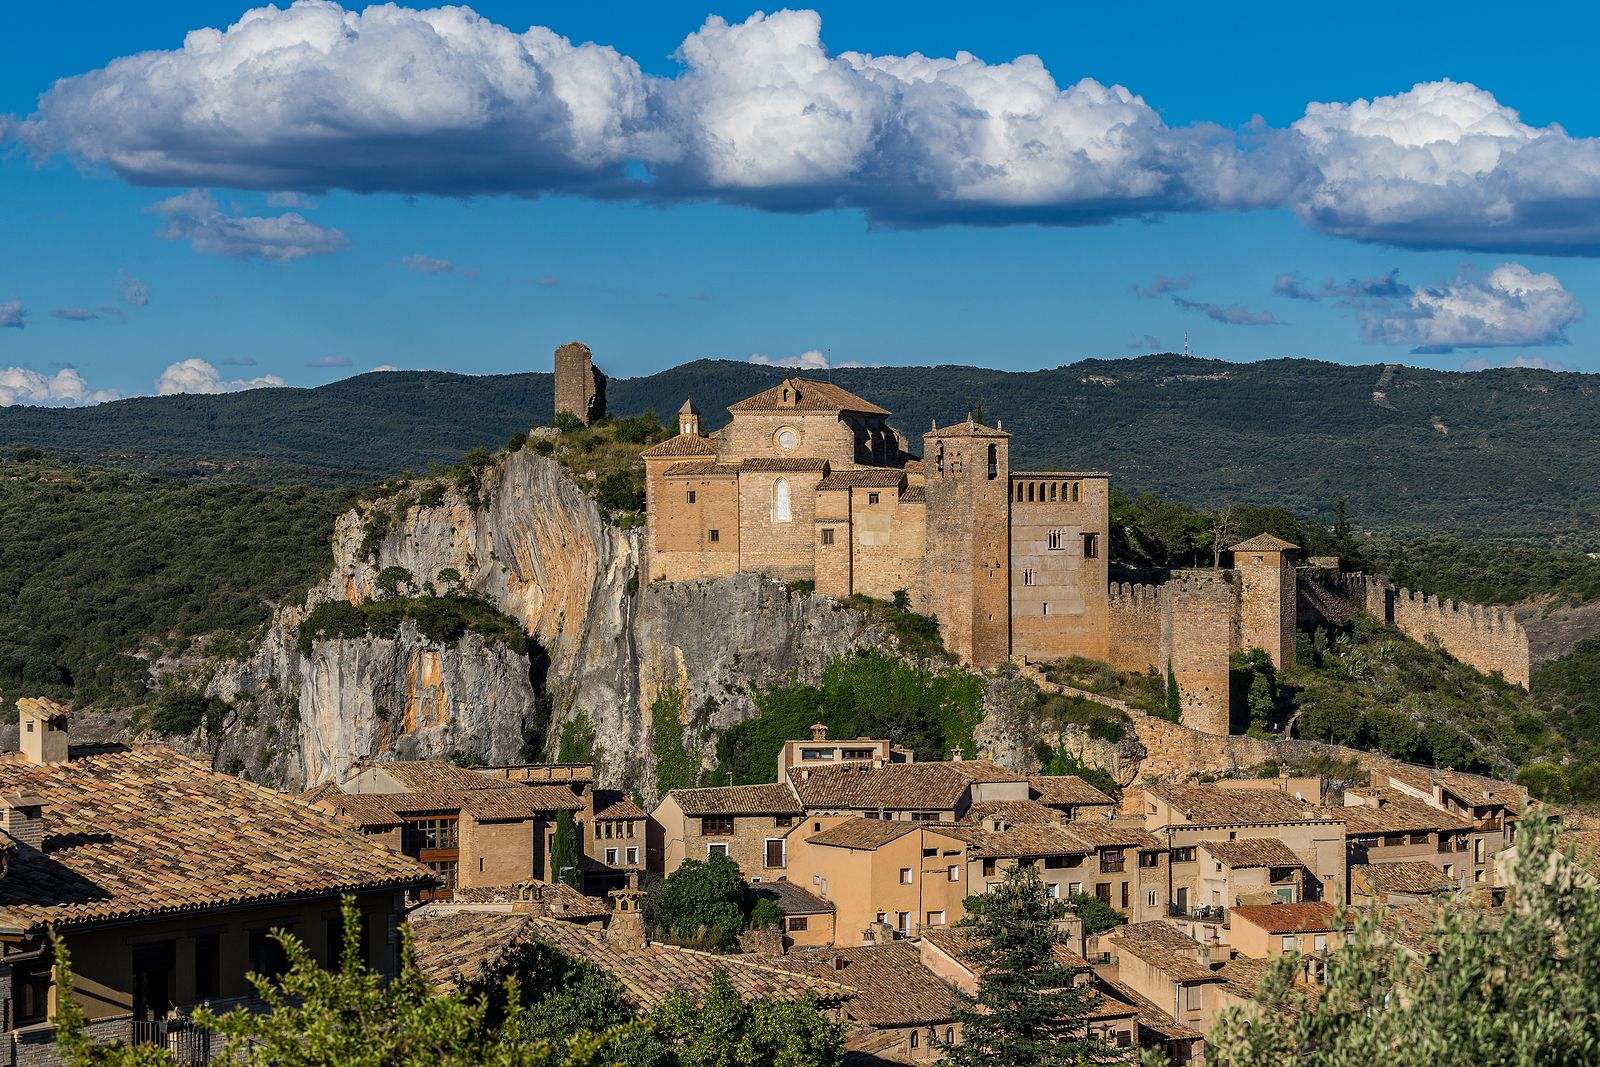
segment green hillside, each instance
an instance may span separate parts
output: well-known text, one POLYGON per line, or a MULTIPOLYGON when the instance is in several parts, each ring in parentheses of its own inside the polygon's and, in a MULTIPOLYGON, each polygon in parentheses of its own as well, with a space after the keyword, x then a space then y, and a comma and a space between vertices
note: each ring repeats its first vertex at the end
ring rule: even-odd
MULTIPOLYGON (((1343 494, 1364 525, 1386 535, 1438 534, 1600 549, 1600 376, 1513 369, 1466 374, 1288 359, 1242 364, 1164 356, 1086 362, 1021 374, 970 367, 842 369, 831 379, 893 410, 896 424, 914 439, 934 418, 950 421, 975 406, 1013 432, 1014 466, 1110 470, 1124 491, 1196 503, 1261 503, 1326 520, 1334 498, 1343 494)), ((266 389, 227 395, 138 398, 81 410, 14 408, 0 410, 0 450, 33 444, 59 457, 161 475, 278 484, 357 485, 455 460, 475 446, 495 447, 518 429, 549 420, 550 374, 475 377, 431 372, 393 372, 360 376, 315 389, 266 389)), ((726 419, 721 409, 791 372, 743 363, 698 361, 642 378, 611 380, 608 399, 614 413, 671 412, 692 393, 713 428, 726 419)))

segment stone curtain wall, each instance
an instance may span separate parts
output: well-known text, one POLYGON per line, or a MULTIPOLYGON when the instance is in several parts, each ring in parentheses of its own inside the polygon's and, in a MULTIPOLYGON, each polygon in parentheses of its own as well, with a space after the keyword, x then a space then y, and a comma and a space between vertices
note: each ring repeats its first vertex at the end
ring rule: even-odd
POLYGON ((1108 604, 1108 662, 1119 669, 1142 672, 1151 669, 1165 673, 1165 663, 1161 661, 1161 614, 1160 591, 1155 585, 1122 583, 1110 585, 1108 604))
POLYGON ((1527 689, 1530 679, 1530 660, 1527 634, 1510 610, 1498 607, 1458 603, 1399 589, 1393 599, 1393 623, 1410 638, 1424 643, 1433 636, 1450 656, 1488 674, 1498 671, 1509 681, 1527 689))
POLYGON ((1322 581, 1308 573, 1301 575, 1301 583, 1319 586, 1319 591, 1303 599, 1308 604, 1338 597, 1349 610, 1364 610, 1392 624, 1413 640, 1423 643, 1434 637, 1448 655, 1485 673, 1500 672, 1508 681, 1526 688, 1530 679, 1530 657, 1527 633, 1509 608, 1460 603, 1395 587, 1387 579, 1361 574, 1341 574, 1322 581))

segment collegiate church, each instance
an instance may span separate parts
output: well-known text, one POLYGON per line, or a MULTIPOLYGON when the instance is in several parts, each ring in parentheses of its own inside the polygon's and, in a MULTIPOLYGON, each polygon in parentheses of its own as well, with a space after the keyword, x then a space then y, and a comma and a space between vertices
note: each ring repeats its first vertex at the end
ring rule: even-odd
MULTIPOLYGON (((1109 579, 1109 475, 1105 472, 1011 470, 1008 431, 966 418, 924 432, 918 454, 889 421, 889 411, 832 383, 794 376, 728 408, 732 421, 708 434, 691 400, 679 412, 679 434, 642 452, 646 468, 645 563, 648 581, 682 581, 749 571, 814 582, 817 593, 840 597, 858 593, 885 600, 904 589, 914 609, 937 617, 947 650, 976 669, 990 668, 1014 656, 1038 661, 1078 655, 1134 670, 1174 671, 1190 725, 1226 734, 1228 727, 1228 655, 1242 648, 1262 647, 1279 667, 1292 664, 1295 647, 1295 546, 1265 535, 1235 546, 1235 570, 1182 572, 1160 586, 1112 585, 1109 579)), ((588 348, 569 344, 557 352, 557 382, 591 381, 588 348)), ((589 421, 594 398, 558 390, 557 405, 589 421)))

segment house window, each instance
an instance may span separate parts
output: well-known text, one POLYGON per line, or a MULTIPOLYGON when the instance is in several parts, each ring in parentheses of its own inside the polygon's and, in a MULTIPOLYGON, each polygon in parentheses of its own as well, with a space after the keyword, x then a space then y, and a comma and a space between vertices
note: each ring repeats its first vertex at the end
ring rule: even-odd
POLYGON ((910 913, 902 911, 897 913, 897 930, 903 936, 910 934, 910 913))
POLYGON ((14 964, 12 981, 13 993, 13 1026, 22 1026, 45 1022, 48 1017, 48 1006, 50 994, 54 983, 51 964, 45 960, 14 964))
POLYGON ((913 880, 911 868, 901 868, 899 871, 899 878, 900 884, 912 884, 913 880))
POLYGON ((765 839, 765 868, 781 868, 786 866, 786 843, 784 839, 765 839))
POLYGON ((1130 908, 1130 883, 1123 881, 1121 891, 1121 907, 1125 912, 1130 908))
POLYGON ((909 1038, 909 1047, 916 1050, 919 1046, 919 1032, 914 1029, 910 1031, 909 1038))
POLYGON ((1121 872, 1125 869, 1124 849, 1104 849, 1100 855, 1101 862, 1100 868, 1103 873, 1110 873, 1121 872))
POLYGON ((1068 889, 1069 896, 1077 896, 1083 892, 1083 886, 1081 882, 1070 882, 1068 889))
POLYGON ((631 866, 638 863, 638 847, 628 847, 626 850, 626 863, 631 866))
POLYGON ((986 859, 982 861, 982 873, 984 877, 995 877, 997 869, 996 861, 992 859, 986 859))
POLYGON ((806 931, 808 927, 808 918, 801 916, 797 917, 789 917, 787 921, 787 926, 790 931, 806 931))
POLYGON ((797 440, 794 431, 788 428, 782 428, 777 435, 777 442, 780 448, 787 450, 791 449, 797 440))
POLYGON ((954 882, 959 881, 960 877, 960 865, 952 864, 947 867, 947 877, 949 881, 954 882))
POLYGON ((697 495, 695 490, 687 490, 687 503, 692 504, 696 503, 697 495))
MULTIPOLYGON (((219 997, 221 988, 220 973, 220 940, 217 934, 197 936, 194 941, 195 973, 195 996, 198 1001, 219 997)), ((335 939, 332 947, 336 950, 342 947, 343 928, 342 919, 335 922, 337 929, 331 932, 335 939)), ((338 964, 338 952, 329 953, 334 957, 334 965, 338 964)))
POLYGON ((616 865, 618 852, 616 848, 609 848, 604 851, 604 861, 607 865, 612 866, 616 865))
POLYGON ((1035 583, 1035 571, 1030 568, 1023 570, 1023 582, 1024 586, 1033 586, 1035 583))
POLYGON ((708 859, 714 855, 728 856, 729 852, 729 845, 725 842, 708 843, 707 850, 707 855, 708 859))
POLYGON ((710 529, 708 532, 708 541, 711 543, 718 543, 720 539, 720 533, 718 529, 710 529))
POLYGON ((1087 532, 1082 534, 1083 559, 1093 559, 1098 558, 1098 533, 1094 532, 1087 532))
POLYGON ((1172 850, 1172 862, 1191 862, 1195 860, 1195 849, 1192 847, 1180 847, 1172 850))
POLYGON ((1157 852, 1141 852, 1139 855, 1139 866, 1142 868, 1157 868, 1159 864, 1161 854, 1157 852))
POLYGON ((1111 887, 1109 883, 1097 883, 1095 886, 1095 895, 1104 904, 1110 905, 1111 901, 1111 887))
POLYGON ((457 822, 454 818, 415 819, 406 825, 410 848, 406 851, 414 851, 438 849, 453 849, 458 847, 457 822))
POLYGON ((825 546, 830 546, 834 544, 834 528, 823 528, 821 531, 821 544, 825 546))
POLYGON ((789 815, 779 815, 774 817, 774 828, 787 828, 793 825, 793 816, 789 815))
POLYGON ((1328 943, 1326 934, 1316 934, 1314 938, 1314 949, 1319 952, 1325 951, 1328 943))
POLYGON ((287 959, 281 944, 271 936, 271 930, 266 928, 252 929, 248 934, 248 958, 250 970, 265 977, 275 977, 287 970, 287 959))
POLYGON ((867 503, 870 505, 878 505, 880 498, 880 494, 877 492, 869 492, 867 495, 867 503))
POLYGON ((734 818, 729 815, 720 815, 716 816, 706 816, 701 819, 701 830, 702 836, 723 836, 732 835, 734 831, 734 818))
POLYGON ((1060 896, 1060 883, 1051 882, 1046 884, 1047 893, 1047 897, 1051 899, 1058 899, 1060 896))
POLYGON ((926 925, 931 926, 943 926, 945 923, 945 911, 929 911, 926 916, 926 925))
POLYGON ((948 1045, 954 1044, 954 1031, 953 1027, 947 1027, 945 1034, 945 1043, 948 1045))
POLYGON ((1071 486, 1071 498, 1072 502, 1080 502, 1080 483, 1074 482, 1071 486))
POLYGON ((1157 904, 1157 892, 1153 890, 1148 892, 1147 897, 1147 907, 1154 908, 1157 904))
POLYGON ((458 880, 458 860, 442 860, 440 861, 430 861, 425 864, 442 883, 439 887, 429 891, 433 899, 449 899, 453 896, 458 880))
POLYGON ((1050 614, 1049 605, 1048 601, 1042 604, 1042 615, 1048 616, 1050 614))
POLYGON ((1284 935, 1281 940, 1281 947, 1283 952, 1290 952, 1294 950, 1295 946, 1295 939, 1293 935, 1284 935))
POLYGON ((1061 550, 1064 546, 1064 542, 1063 531, 1057 529, 1048 531, 1047 537, 1047 548, 1052 551, 1057 550, 1061 550))

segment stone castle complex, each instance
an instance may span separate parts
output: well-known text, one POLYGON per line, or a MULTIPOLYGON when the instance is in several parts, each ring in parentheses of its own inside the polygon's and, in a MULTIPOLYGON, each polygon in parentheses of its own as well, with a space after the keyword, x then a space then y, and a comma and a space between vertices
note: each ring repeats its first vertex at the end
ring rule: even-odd
MULTIPOLYGON (((708 435, 691 400, 679 412, 679 434, 642 452, 646 467, 646 571, 649 581, 684 581, 752 570, 790 581, 811 581, 822 595, 890 598, 903 589, 914 609, 937 617, 947 649, 974 668, 990 668, 1009 659, 1045 660, 1078 655, 1129 670, 1171 672, 1178 684, 1185 723, 1213 734, 1229 733, 1229 654, 1260 647, 1279 669, 1294 665, 1297 617, 1306 610, 1292 544, 1265 533, 1232 546, 1232 567, 1175 571, 1161 584, 1112 583, 1109 568, 1109 475, 1101 471, 1013 471, 1009 459, 1010 433, 967 418, 923 433, 919 457, 889 422, 890 412, 834 384, 795 376, 729 407, 731 422, 708 435)), ((1507 612, 1424 603, 1361 576, 1346 576, 1319 601, 1374 612, 1420 640, 1430 634, 1459 659, 1527 685, 1527 637, 1507 612)), ((557 352, 557 407, 584 418, 594 414, 593 393, 563 391, 562 384, 596 381, 587 347, 568 344, 557 352)))

